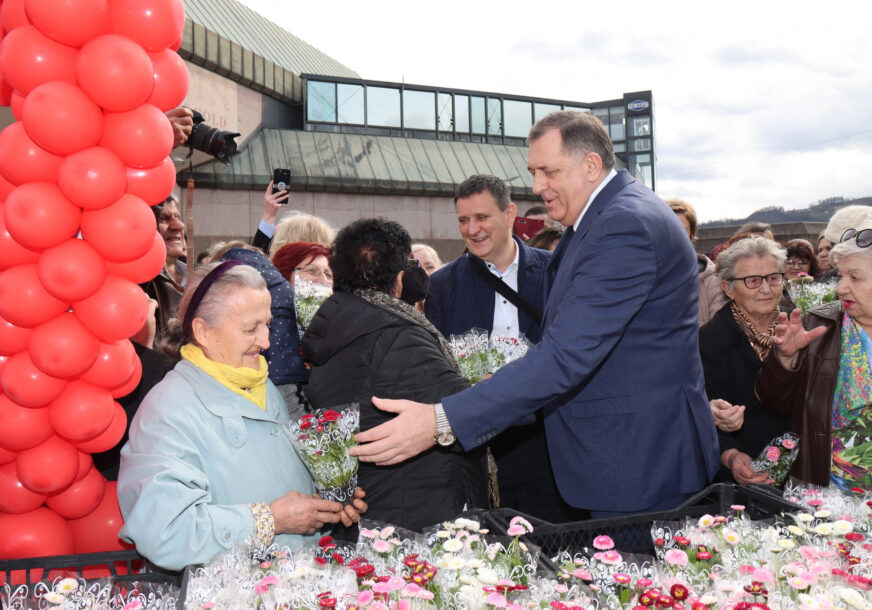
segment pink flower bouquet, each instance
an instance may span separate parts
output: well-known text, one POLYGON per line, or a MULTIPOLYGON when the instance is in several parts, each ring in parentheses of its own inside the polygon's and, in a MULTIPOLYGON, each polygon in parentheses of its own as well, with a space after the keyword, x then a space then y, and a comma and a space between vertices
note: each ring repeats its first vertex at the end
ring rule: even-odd
POLYGON ((776 485, 780 485, 786 478, 791 467, 797 456, 799 440, 798 435, 789 432, 773 439, 761 452, 757 459, 752 464, 753 469, 759 472, 768 471, 776 485))

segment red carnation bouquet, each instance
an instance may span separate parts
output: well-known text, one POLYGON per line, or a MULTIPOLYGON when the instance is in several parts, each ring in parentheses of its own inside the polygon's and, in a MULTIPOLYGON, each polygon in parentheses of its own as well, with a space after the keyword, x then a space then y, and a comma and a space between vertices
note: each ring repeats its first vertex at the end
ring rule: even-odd
POLYGON ((339 502, 345 505, 350 504, 354 497, 354 492, 357 485, 358 459, 349 453, 349 448, 355 444, 354 436, 359 430, 359 406, 355 403, 337 409, 320 409, 313 413, 307 413, 285 429, 294 447, 314 479, 316 489, 322 498, 339 502))

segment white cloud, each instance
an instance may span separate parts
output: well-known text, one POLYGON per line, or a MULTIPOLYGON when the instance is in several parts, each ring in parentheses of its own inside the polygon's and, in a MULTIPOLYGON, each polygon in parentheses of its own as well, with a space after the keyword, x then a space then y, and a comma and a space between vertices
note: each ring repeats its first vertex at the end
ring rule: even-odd
POLYGON ((737 1, 719 4, 675 1, 607 3, 525 2, 482 3, 447 0, 438 3, 368 2, 293 3, 293 7, 270 0, 242 1, 356 71, 364 78, 556 98, 586 102, 619 98, 625 92, 652 89, 654 97, 659 194, 685 197, 697 207, 701 221, 744 215, 762 206, 802 207, 828 196, 872 196, 869 171, 872 154, 872 81, 868 77, 872 56, 865 4, 857 1, 825 5, 810 2, 776 3, 737 1))

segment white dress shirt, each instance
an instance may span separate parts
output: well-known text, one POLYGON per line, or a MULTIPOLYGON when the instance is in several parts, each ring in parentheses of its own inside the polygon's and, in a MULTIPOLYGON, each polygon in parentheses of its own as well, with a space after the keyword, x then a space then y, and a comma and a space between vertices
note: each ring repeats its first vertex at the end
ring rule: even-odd
POLYGON ((616 169, 612 168, 606 177, 596 188, 592 193, 588 201, 576 220, 573 224, 573 228, 576 232, 584 215, 597 195, 601 192, 607 183, 617 175, 616 169))
MULTIPOLYGON (((504 336, 518 338, 520 334, 518 311, 515 305, 499 293, 495 293, 495 299, 492 334, 496 336, 504 336)), ((502 274, 492 263, 485 261, 486 266, 491 273, 500 278, 511 288, 518 292, 519 248, 512 238, 512 244, 515 250, 513 261, 502 274)))

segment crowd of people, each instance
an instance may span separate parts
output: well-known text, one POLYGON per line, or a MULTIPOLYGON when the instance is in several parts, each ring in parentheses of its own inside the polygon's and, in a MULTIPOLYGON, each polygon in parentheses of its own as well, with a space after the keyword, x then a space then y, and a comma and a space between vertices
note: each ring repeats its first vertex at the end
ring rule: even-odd
POLYGON ((768 225, 748 224, 709 257, 694 250, 698 222, 692 205, 678 198, 663 201, 616 166, 610 139, 597 118, 565 110, 543 117, 530 131, 528 167, 543 203, 520 216, 503 179, 488 175, 471 176, 458 186, 453 200, 465 253, 445 265, 431 245, 413 243, 407 229, 387 218, 360 219, 336 231, 319 217, 295 212, 276 218, 293 197, 266 186, 263 217, 252 240, 213 244, 196 265, 186 264, 185 228, 173 197, 153 209, 168 250, 165 269, 143 288, 152 298, 154 316, 134 340, 143 365, 142 383, 122 402, 130 418, 129 439, 102 460, 104 474, 119 480, 118 498, 126 522, 121 534, 156 564, 172 569, 204 561, 242 541, 303 545, 325 528, 352 539, 360 515, 416 530, 474 508, 508 507, 555 523, 674 508, 712 481, 767 484, 774 481, 751 463, 773 438, 790 430, 799 434, 800 448, 793 474, 811 483, 866 489, 872 484, 863 449, 872 439, 865 410, 872 392, 872 208, 852 206, 837 212, 815 246, 799 238, 780 245, 768 225), (361 430, 351 451, 361 459, 356 499, 348 505, 321 499, 283 427, 308 412, 358 403, 361 430), (530 342, 527 354, 470 387, 447 341, 474 328, 530 342), (837 281, 839 300, 800 316, 785 289, 789 281, 837 281), (307 284, 333 290, 305 328, 298 322, 294 297, 307 284))

